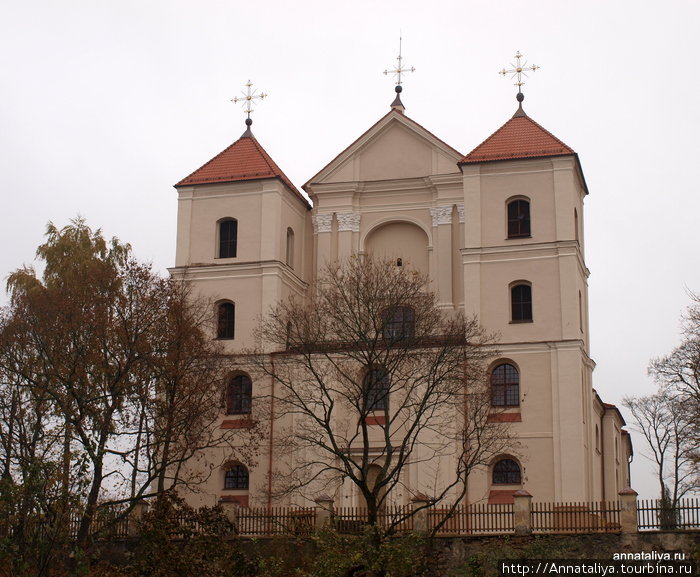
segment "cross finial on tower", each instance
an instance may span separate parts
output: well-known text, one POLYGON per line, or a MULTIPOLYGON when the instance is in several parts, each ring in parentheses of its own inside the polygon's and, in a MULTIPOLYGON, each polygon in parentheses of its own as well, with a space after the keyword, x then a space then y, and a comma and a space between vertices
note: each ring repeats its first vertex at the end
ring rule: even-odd
POLYGON ((524 82, 522 79, 523 76, 527 78, 527 71, 535 72, 540 67, 536 65, 527 66, 527 61, 521 63, 521 59, 523 56, 518 50, 515 56, 516 64, 511 63, 512 68, 508 70, 504 68, 498 73, 505 77, 507 74, 511 74, 511 79, 517 77, 517 81, 513 84, 518 87, 518 92, 516 98, 519 103, 519 107, 516 116, 521 116, 525 114, 522 108, 522 101, 524 100, 524 96, 522 92, 522 86, 524 82))
POLYGON ((395 99, 391 106, 393 108, 402 112, 404 109, 400 99, 400 94, 402 90, 402 80, 401 76, 403 73, 416 71, 414 67, 409 68, 402 66, 402 38, 400 34, 400 39, 399 54, 397 58, 397 66, 392 70, 385 69, 384 75, 393 74, 396 79, 395 91, 397 94, 395 99))
POLYGON ((243 97, 235 97, 230 100, 234 103, 243 102, 244 112, 247 114, 245 123, 248 128, 247 129, 243 136, 248 136, 252 135, 250 128, 252 121, 250 115, 253 111, 252 107, 255 103, 253 102, 257 99, 263 100, 268 94, 262 93, 258 94, 256 90, 252 90, 253 83, 249 80, 246 84, 247 91, 242 93, 243 97))

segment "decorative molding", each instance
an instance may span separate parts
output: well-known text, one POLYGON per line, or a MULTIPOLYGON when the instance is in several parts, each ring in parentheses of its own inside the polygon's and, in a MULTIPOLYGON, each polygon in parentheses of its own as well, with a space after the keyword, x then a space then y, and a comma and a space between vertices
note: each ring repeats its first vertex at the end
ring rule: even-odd
POLYGON ((465 220, 465 209, 463 204, 458 204, 457 206, 459 221, 460 224, 464 224, 465 220))
POLYGON ((439 225, 448 224, 452 224, 452 215, 453 205, 447 205, 430 208, 432 219, 432 226, 434 227, 439 225))
POLYGON ((331 213, 324 214, 314 213, 312 215, 312 219, 314 234, 329 232, 331 232, 333 214, 331 213))
POLYGON ((341 232, 348 231, 355 232, 359 232, 360 228, 360 220, 361 216, 360 213, 351 212, 347 213, 336 213, 338 224, 338 231, 341 232))

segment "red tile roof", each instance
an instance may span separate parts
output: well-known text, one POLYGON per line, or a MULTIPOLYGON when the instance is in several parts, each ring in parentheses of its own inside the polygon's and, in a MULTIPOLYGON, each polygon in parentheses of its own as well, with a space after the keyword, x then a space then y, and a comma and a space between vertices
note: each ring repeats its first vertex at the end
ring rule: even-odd
POLYGON ((204 184, 245 181, 278 178, 310 209, 308 202, 252 135, 244 135, 231 145, 194 172, 177 183, 174 187, 204 184))
POLYGON ((558 139, 519 109, 514 116, 488 138, 463 158, 459 164, 466 164, 517 159, 571 155, 575 155, 575 151, 558 139))
POLYGON ((514 500, 513 495, 516 491, 515 489, 511 490, 492 490, 489 492, 488 503, 491 504, 513 504, 514 500))

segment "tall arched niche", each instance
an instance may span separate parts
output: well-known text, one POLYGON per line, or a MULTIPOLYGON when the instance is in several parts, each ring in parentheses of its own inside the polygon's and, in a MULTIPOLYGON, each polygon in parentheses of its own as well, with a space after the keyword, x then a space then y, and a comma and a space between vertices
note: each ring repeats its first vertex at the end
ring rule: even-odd
POLYGON ((403 221, 393 221, 381 225, 371 230, 365 240, 364 249, 366 253, 373 253, 376 257, 390 259, 404 266, 408 266, 424 274, 429 275, 429 263, 428 254, 429 240, 424 230, 415 224, 403 221))

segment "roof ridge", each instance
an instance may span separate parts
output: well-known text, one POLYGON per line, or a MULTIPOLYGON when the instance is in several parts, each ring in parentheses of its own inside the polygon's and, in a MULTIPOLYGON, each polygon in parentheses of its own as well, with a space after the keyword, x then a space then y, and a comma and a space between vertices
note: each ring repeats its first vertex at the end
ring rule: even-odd
POLYGON ((272 172, 282 179, 283 182, 293 191, 298 194, 300 194, 291 181, 257 140, 252 134, 249 138, 250 138, 268 165, 272 172))
POLYGON ((524 117, 550 136, 564 147, 570 150, 573 155, 575 152, 573 149, 552 133, 526 114, 525 113, 524 117))

